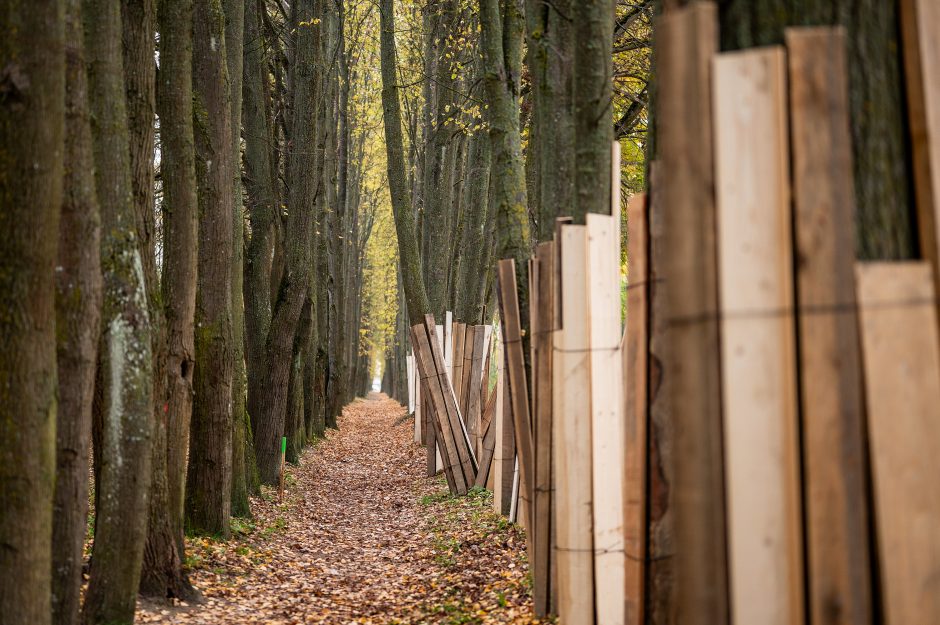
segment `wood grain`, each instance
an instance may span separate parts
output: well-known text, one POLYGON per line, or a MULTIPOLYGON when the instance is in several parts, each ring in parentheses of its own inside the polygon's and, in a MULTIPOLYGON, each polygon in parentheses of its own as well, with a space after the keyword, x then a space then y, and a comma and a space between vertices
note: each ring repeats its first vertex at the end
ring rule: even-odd
POLYGON ((662 184, 658 187, 664 218, 664 278, 667 284, 664 304, 670 349, 664 351, 664 376, 669 378, 670 391, 665 396, 673 426, 673 478, 671 490, 676 545, 682 545, 674 554, 675 621, 687 625, 721 625, 728 622, 728 605, 721 411, 719 339, 717 316, 717 263, 711 99, 711 59, 718 49, 717 9, 714 3, 696 2, 663 15, 657 22, 657 68, 658 86, 656 119, 662 184))
POLYGON ((725 471, 732 620, 739 624, 798 625, 803 622, 802 542, 794 327, 791 312, 794 300, 793 288, 785 52, 780 46, 717 55, 715 59, 713 97, 718 225, 725 471))
POLYGON ((884 622, 888 625, 932 625, 940 622, 940 493, 936 479, 940 472, 940 361, 932 271, 929 262, 857 264, 856 269, 860 326, 872 464, 884 622))
POLYGON ((804 28, 786 30, 789 72, 795 256, 798 316, 799 365, 802 430, 807 581, 810 622, 823 625, 866 625, 872 622, 870 566, 864 437, 864 417, 853 269, 854 263, 855 206, 844 31, 837 28, 804 28))

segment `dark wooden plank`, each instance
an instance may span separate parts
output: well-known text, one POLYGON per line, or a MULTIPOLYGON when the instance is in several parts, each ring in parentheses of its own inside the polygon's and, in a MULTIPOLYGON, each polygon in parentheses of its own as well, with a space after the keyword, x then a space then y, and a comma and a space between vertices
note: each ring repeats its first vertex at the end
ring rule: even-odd
POLYGON ((625 520, 626 580, 626 609, 625 622, 629 625, 640 625, 644 622, 646 541, 647 525, 647 443, 648 413, 647 390, 649 273, 648 269, 649 237, 646 196, 638 193, 628 203, 628 247, 627 254, 628 270, 626 326, 621 347, 625 404, 626 446, 625 520))
POLYGON ((505 364, 502 354, 504 347, 500 344, 496 353, 497 365, 497 379, 494 394, 495 415, 494 420, 497 429, 495 438, 494 477, 494 507, 501 514, 508 516, 510 512, 512 495, 514 466, 516 451, 514 432, 506 381, 505 364))
POLYGON ((787 29, 793 181, 794 230, 798 316, 803 465, 803 481, 808 603, 812 623, 827 625, 871 624, 872 610, 864 435, 864 416, 854 276, 855 206, 844 33, 840 28, 787 29))
POLYGON ((468 328, 468 336, 472 333, 472 342, 471 359, 466 363, 467 371, 467 389, 466 393, 467 413, 467 425, 475 453, 479 456, 482 452, 482 441, 484 434, 482 423, 481 402, 482 371, 483 363, 485 326, 479 325, 468 328))
POLYGON ((414 347, 422 385, 426 388, 429 399, 428 413, 439 445, 440 453, 444 465, 443 469, 450 489, 453 494, 465 494, 468 489, 467 483, 455 460, 459 458, 450 423, 446 416, 446 408, 439 380, 440 376, 433 358, 429 337, 424 327, 420 325, 412 326, 412 342, 414 347))
MULTIPOLYGON (((498 291, 505 360, 507 368, 507 377, 520 472, 520 497, 527 508, 532 502, 532 488, 534 484, 534 458, 532 434, 521 328, 521 323, 515 272, 515 263, 513 259, 502 259, 498 265, 498 291)), ((527 518, 531 518, 531 511, 527 510, 527 518)))
POLYGON ((673 500, 676 541, 682 547, 675 552, 676 621, 685 625, 722 625, 729 622, 722 439, 719 339, 717 311, 716 228, 711 98, 711 61, 718 48, 717 8, 714 3, 697 2, 664 14, 657 22, 657 75, 660 80, 657 95, 658 143, 663 183, 660 189, 665 225, 665 267, 667 320, 670 334, 665 370, 671 385, 667 399, 674 425, 673 500))
POLYGON ((482 440, 482 444, 481 459, 474 486, 482 488, 486 486, 492 468, 495 449, 495 436, 496 430, 494 422, 492 419, 484 426, 484 432, 482 440))
POLYGON ((534 541, 534 560, 531 565, 533 581, 533 601, 536 614, 543 617, 551 610, 551 571, 553 564, 551 555, 552 527, 551 508, 553 489, 552 472, 552 346, 554 327, 554 275, 553 242, 538 244, 531 268, 530 312, 533 353, 532 361, 533 397, 533 429, 535 460, 534 511, 532 524, 535 530, 534 541))

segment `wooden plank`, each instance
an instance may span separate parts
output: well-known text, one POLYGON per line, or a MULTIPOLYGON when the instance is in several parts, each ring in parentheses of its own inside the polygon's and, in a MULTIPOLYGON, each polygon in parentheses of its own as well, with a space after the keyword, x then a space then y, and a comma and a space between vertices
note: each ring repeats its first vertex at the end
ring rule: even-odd
POLYGON ((552 525, 551 501, 552 497, 552 353, 554 300, 553 285, 554 271, 553 242, 538 244, 532 264, 532 286, 530 292, 530 330, 532 334, 533 355, 532 359, 533 399, 532 407, 535 450, 535 472, 533 524, 534 528, 534 558, 531 567, 533 583, 533 602, 536 615, 545 616, 551 611, 551 570, 553 565, 551 549, 552 525))
POLYGON ((649 332, 646 393, 649 414, 647 471, 646 552, 646 578, 644 604, 644 621, 654 625, 672 624, 675 620, 675 537, 673 496, 674 474, 673 450, 675 437, 670 403, 671 389, 670 379, 664 370, 669 339, 668 308, 666 304, 667 285, 663 275, 670 251, 665 244, 666 238, 661 187, 662 169, 658 161, 650 163, 649 230, 649 282, 648 286, 649 308, 649 332))
POLYGON ((914 184, 918 225, 917 230, 922 255, 932 263, 936 291, 940 274, 940 174, 940 4, 935 0, 900 0, 900 15, 907 98, 909 113, 908 118, 911 135, 911 153, 914 169, 914 184))
POLYGON ((686 625, 721 625, 728 622, 728 604, 722 445, 717 279, 710 62, 718 47, 717 9, 714 3, 696 2, 662 15, 657 24, 657 123, 660 164, 664 181, 659 190, 665 222, 665 279, 669 286, 665 294, 670 348, 665 351, 664 374, 670 378, 670 392, 666 397, 674 427, 672 504, 676 543, 683 546, 674 552, 675 621, 686 625))
POLYGON ((647 407, 648 309, 649 277, 648 273, 649 235, 646 210, 646 196, 638 193, 628 203, 628 268, 626 328, 623 334, 621 347, 626 437, 625 454, 626 469, 625 492, 625 529, 626 575, 625 620, 628 625, 641 625, 644 621, 645 573, 647 520, 646 515, 647 483, 646 467, 647 453, 647 407))
POLYGON ((862 391, 853 272, 855 243, 855 206, 844 30, 829 28, 787 29, 794 200, 794 232, 798 313, 799 367, 801 400, 808 605, 812 623, 866 625, 872 622, 871 589, 862 391))
POLYGON ((590 355, 590 403, 591 407, 594 558, 596 615, 598 622, 613 625, 623 624, 625 615, 624 479, 626 471, 625 452, 626 431, 623 416, 622 358, 619 349, 621 334, 619 255, 619 226, 610 215, 590 214, 586 216, 587 240, 587 272, 590 355))
POLYGON ((492 419, 484 428, 484 433, 482 441, 482 445, 480 465, 474 484, 475 487, 485 487, 488 483, 492 468, 495 449, 495 437, 496 429, 495 424, 492 419))
POLYGON ((463 352, 464 362, 461 381, 460 400, 461 413, 467 415, 469 411, 469 390, 472 373, 475 343, 475 326, 471 324, 466 324, 465 329, 464 354, 463 352))
POLYGON ((409 413, 414 413, 415 408, 414 387, 414 382, 415 378, 414 371, 414 360, 412 354, 407 354, 405 359, 406 361, 407 397, 407 408, 409 413))
POLYGON ((798 625, 803 622, 802 542, 794 326, 791 314, 794 298, 793 288, 785 52, 781 46, 717 55, 713 65, 716 177, 718 221, 721 353, 729 558, 732 621, 739 624, 798 625))
POLYGON ((480 325, 469 327, 467 335, 472 337, 471 359, 464 363, 467 370, 467 391, 466 395, 467 409, 467 419, 468 429, 473 447, 478 456, 482 454, 482 443, 484 432, 482 425, 481 400, 482 372, 482 364, 484 356, 484 346, 485 326, 480 325))
POLYGON ((561 225, 556 240, 560 279, 556 284, 557 297, 560 301, 561 328, 553 335, 553 415, 559 415, 553 422, 552 442, 555 471, 556 538, 554 554, 557 568, 557 588, 559 621, 568 625, 592 625, 594 621, 594 584, 592 516, 593 503, 592 490, 590 372, 586 274, 586 227, 579 225, 561 225))
POLYGON ((500 308, 501 326, 507 372, 507 378, 519 465, 521 489, 520 497, 527 507, 531 505, 534 480, 533 466, 534 456, 523 346, 523 342, 515 270, 515 263, 513 259, 501 259, 498 264, 498 296, 500 308))
POLYGON ((412 354, 413 387, 414 399, 414 413, 415 417, 414 430, 414 442, 422 445, 424 441, 422 404, 422 391, 420 383, 420 377, 418 374, 416 360, 412 354))
POLYGON ((412 327, 412 341, 417 359, 419 374, 426 389, 427 397, 430 401, 428 407, 428 415, 437 441, 441 442, 440 453, 448 486, 452 494, 466 494, 467 485, 461 472, 451 460, 458 458, 452 432, 446 414, 441 388, 438 381, 440 376, 433 359, 430 343, 433 338, 428 337, 425 327, 419 324, 412 327))
MULTIPOLYGON (((459 391, 462 385, 462 379, 464 360, 463 356, 465 336, 465 325, 456 321, 453 325, 453 334, 452 338, 453 346, 453 358, 451 384, 455 394, 455 397, 459 397, 459 391)), ((458 400, 458 408, 460 408, 459 398, 458 400)), ((462 408, 460 413, 463 414, 462 408)))
POLYGON ((496 428, 495 441, 494 474, 494 508, 501 514, 508 516, 510 511, 514 461, 516 451, 513 426, 511 418, 511 409, 506 389, 504 360, 502 356, 503 346, 500 342, 497 346, 496 358, 497 362, 497 377, 495 393, 495 414, 494 418, 496 428))
POLYGON ((940 361, 932 271, 928 262, 857 264, 856 269, 861 341, 864 366, 876 520, 884 621, 887 625, 932 625, 940 622, 940 490, 936 487, 940 469, 940 361))
MULTIPOLYGON (((434 336, 429 336, 432 347, 432 358, 438 370, 443 396, 444 407, 454 438, 458 461, 453 464, 459 465, 467 486, 472 485, 475 480, 476 466, 476 461, 471 449, 462 418, 457 409, 453 390, 446 375, 445 365, 442 352, 434 336)), ((430 335, 435 331, 433 315, 426 315, 426 326, 430 335)))

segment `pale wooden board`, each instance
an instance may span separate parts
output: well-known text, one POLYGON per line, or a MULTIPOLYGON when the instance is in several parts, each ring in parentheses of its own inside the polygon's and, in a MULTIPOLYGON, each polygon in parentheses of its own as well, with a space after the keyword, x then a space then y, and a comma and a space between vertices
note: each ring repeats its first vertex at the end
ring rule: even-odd
POLYGON ((408 412, 413 413, 415 409, 414 384, 415 380, 414 363, 414 358, 412 354, 406 354, 407 396, 408 412))
POLYGON ((553 242, 544 242, 536 247, 536 256, 530 265, 532 269, 530 297, 530 330, 532 334, 532 408, 535 463, 534 512, 532 521, 534 549, 531 563, 534 612, 541 617, 548 614, 551 608, 552 532, 552 396, 552 353, 554 301, 553 282, 554 275, 553 242))
POLYGON ((434 337, 428 337, 425 326, 419 324, 412 327, 412 343, 415 349, 419 374, 426 388, 429 401, 428 410, 429 418, 433 426, 436 441, 443 442, 442 448, 435 446, 440 453, 439 461, 442 465, 451 494, 465 494, 468 489, 466 482, 458 466, 459 462, 450 423, 448 419, 439 382, 439 373, 436 367, 429 342, 434 337))
POLYGON ((937 487, 937 477, 940 473, 940 362, 932 271, 928 262, 857 264, 856 269, 860 326, 873 480, 884 619, 885 625, 934 625, 940 622, 940 491, 937 487))
POLYGON ((482 416, 481 395, 484 353, 485 326, 480 325, 468 327, 468 336, 472 335, 472 357, 467 365, 467 414, 468 430, 470 434, 474 449, 478 456, 482 455, 482 444, 484 432, 482 422, 482 416))
POLYGON ((591 382, 592 474, 594 513, 595 608, 598 621, 614 625, 623 624, 625 615, 625 522, 624 479, 626 474, 625 453, 626 434, 623 413, 623 383, 620 347, 621 329, 620 325, 619 224, 609 215, 590 214, 586 216, 587 240, 587 269, 591 382))
POLYGON ((839 28, 787 29, 794 201, 794 239, 797 258, 796 274, 803 458, 807 582, 809 612, 813 623, 865 625, 872 623, 870 562, 864 443, 864 419, 853 269, 854 259, 855 207, 844 32, 839 28))
POLYGON ((626 577, 626 624, 631 625, 642 625, 644 616, 647 509, 647 411, 648 309, 649 279, 648 270, 649 238, 645 194, 639 194, 631 198, 628 207, 628 246, 627 317, 621 347, 626 437, 625 523, 626 577))
POLYGON ((674 479, 674 425, 671 415, 671 388, 669 376, 665 375, 663 368, 669 342, 669 327, 665 294, 667 289, 663 273, 670 250, 665 244, 666 239, 661 188, 662 170, 659 163, 655 161, 650 164, 649 229, 649 334, 646 389, 649 414, 648 449, 646 490, 648 494, 647 498, 646 580, 644 598, 644 622, 658 625, 675 623, 675 548, 674 507, 672 503, 674 479))
POLYGON ((494 508, 501 514, 508 516, 510 511, 515 453, 514 431, 511 416, 511 410, 506 385, 506 379, 504 359, 502 355, 503 347, 501 341, 497 348, 497 373, 495 409, 494 423, 497 429, 495 436, 496 441, 494 461, 494 508))
POLYGON ((900 0, 900 16, 909 114, 908 118, 911 135, 911 151, 913 163, 919 237, 922 256, 932 262, 936 290, 940 273, 940 174, 940 4, 935 0, 900 0))
POLYGON ((795 300, 793 291, 785 51, 780 46, 717 55, 714 62, 714 116, 721 314, 722 377, 729 560, 732 622, 740 624, 797 625, 803 622, 802 542, 794 326, 791 311, 795 300))
POLYGON ((417 371, 417 365, 414 356, 412 356, 414 411, 415 418, 414 429, 414 443, 423 444, 424 436, 422 427, 423 423, 422 402, 422 391, 420 383, 420 377, 417 371))
POLYGON ((662 277, 667 283, 664 307, 670 348, 663 351, 665 375, 671 388, 665 396, 672 423, 672 473, 670 510, 678 548, 673 553, 674 575, 662 592, 675 592, 675 613, 656 611, 653 623, 679 622, 683 625, 719 625, 728 622, 728 604, 720 386, 719 338, 717 316, 717 286, 710 61, 718 46, 717 8, 714 3, 696 2, 665 14, 657 21, 657 137, 662 183, 658 188, 664 219, 664 262, 662 277))
POLYGON ((592 510, 591 411, 590 396, 591 374, 589 348, 586 271, 586 226, 562 225, 556 239, 556 253, 560 254, 560 279, 556 286, 557 297, 561 300, 560 319, 561 329, 554 333, 553 392, 553 414, 560 416, 553 420, 553 458, 555 463, 556 545, 554 556, 557 564, 557 597, 560 622, 570 625, 590 625, 594 623, 594 587, 592 510))

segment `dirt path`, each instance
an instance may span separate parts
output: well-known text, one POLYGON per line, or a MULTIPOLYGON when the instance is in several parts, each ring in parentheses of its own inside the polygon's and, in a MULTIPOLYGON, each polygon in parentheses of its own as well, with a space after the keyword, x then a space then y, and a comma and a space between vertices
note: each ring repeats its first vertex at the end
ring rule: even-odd
POLYGON ((147 603, 140 611, 138 622, 228 624, 233 623, 434 623, 451 624, 532 623, 524 539, 519 530, 491 512, 490 496, 482 491, 460 499, 449 498, 442 478, 424 478, 424 450, 412 442, 411 421, 394 425, 405 412, 396 402, 376 394, 347 406, 338 429, 304 455, 301 465, 290 470, 288 495, 281 504, 270 497, 254 502, 255 518, 250 524, 235 524, 241 534, 229 541, 194 539, 188 544, 193 583, 205 593, 204 606, 166 606, 147 603))

